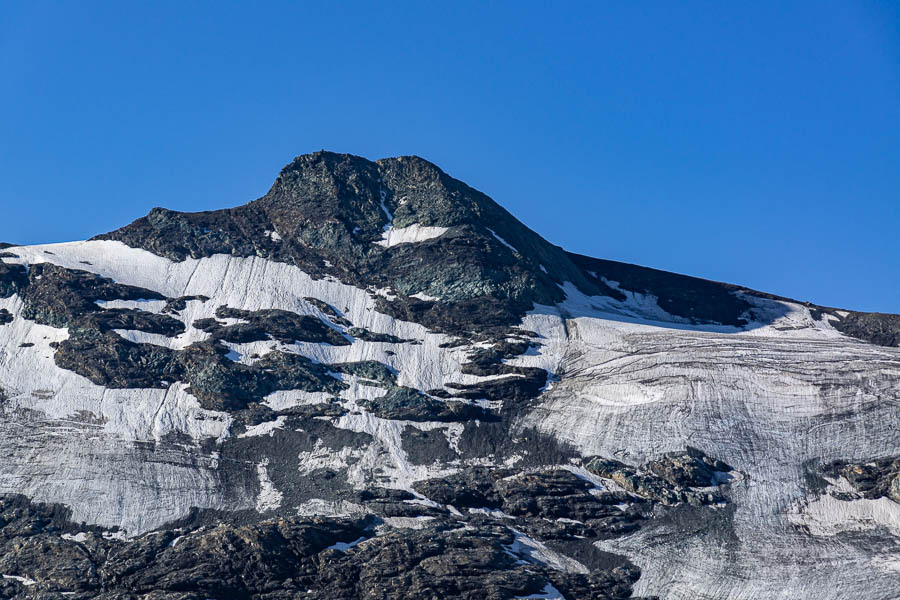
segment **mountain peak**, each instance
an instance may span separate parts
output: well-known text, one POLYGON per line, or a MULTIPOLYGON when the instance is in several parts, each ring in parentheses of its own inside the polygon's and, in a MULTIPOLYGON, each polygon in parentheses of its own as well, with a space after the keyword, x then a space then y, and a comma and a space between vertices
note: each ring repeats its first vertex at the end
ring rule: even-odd
MULTIPOLYGON (((628 292, 654 298, 670 317, 690 322, 743 326, 754 316, 746 295, 771 296, 716 282, 568 253, 543 239, 488 196, 449 175, 425 159, 413 155, 371 161, 359 156, 323 151, 298 156, 283 168, 265 196, 240 207, 189 214, 158 208, 127 226, 94 239, 116 240, 178 261, 220 254, 244 257, 254 256, 294 265, 315 277, 330 277, 358 287, 388 290, 392 299, 380 299, 380 309, 388 314, 421 323, 433 329, 455 333, 512 326, 536 305, 553 305, 566 299, 562 287, 569 282, 586 295, 603 295, 622 302, 628 292)), ((893 340, 894 325, 874 316, 854 322, 831 310, 838 327, 865 340, 893 340)))
MULTIPOLYGON (((589 294, 601 289, 576 266, 565 252, 544 240, 489 197, 444 173, 441 169, 420 157, 408 156, 371 161, 358 156, 323 151, 299 156, 282 169, 267 195, 238 208, 187 214, 159 208, 121 229, 97 238, 115 240, 179 261, 219 254, 260 257, 296 265, 314 276, 331 276, 356 286, 389 289, 403 298, 418 296, 442 299, 441 315, 428 320, 431 326, 445 329, 461 320, 458 309, 468 314, 462 321, 478 327, 486 323, 512 325, 535 304, 551 304, 564 300, 560 285, 568 280, 589 294), (495 307, 490 313, 471 313, 473 300, 495 307)), ((393 308, 407 314, 408 305, 393 308)))
POLYGON ((0 598, 27 598, 39 593, 84 597, 289 598, 314 590, 323 598, 362 598, 375 589, 387 597, 624 598, 638 592, 708 596, 711 572, 720 596, 792 595, 882 597, 899 587, 895 571, 883 568, 900 500, 900 439, 895 391, 900 385, 900 349, 860 344, 900 345, 900 316, 853 313, 791 301, 739 287, 565 252, 531 231, 491 199, 418 157, 369 159, 322 152, 298 157, 283 169, 266 196, 236 208, 189 214, 160 208, 99 240, 0 250, 0 453, 0 598))

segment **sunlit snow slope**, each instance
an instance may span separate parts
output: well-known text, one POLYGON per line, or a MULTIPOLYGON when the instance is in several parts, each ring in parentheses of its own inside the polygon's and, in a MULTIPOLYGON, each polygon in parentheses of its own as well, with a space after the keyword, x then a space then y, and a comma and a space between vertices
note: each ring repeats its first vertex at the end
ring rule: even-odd
MULTIPOLYGON (((225 527, 261 527, 272 518, 304 527, 315 517, 331 517, 316 560, 378 565, 374 549, 416 537, 444 540, 446 566, 421 568, 421 556, 401 569, 425 569, 417 580, 392 579, 384 598, 433 593, 462 597, 582 597, 894 599, 900 597, 900 463, 892 462, 900 453, 900 349, 892 345, 892 316, 853 313, 792 302, 739 288, 567 254, 540 239, 487 199, 417 158, 370 162, 328 153, 299 158, 285 169, 268 196, 236 211, 183 215, 160 210, 105 239, 0 250, 0 459, 0 494, 21 495, 29 504, 65 506, 69 533, 53 542, 83 549, 94 534, 121 552, 148 547, 155 534, 173 536, 141 556, 175 554, 225 527), (461 562, 476 537, 488 556, 466 588, 461 562), (334 216, 314 215, 315 229, 292 229, 303 209, 327 205, 316 193, 334 201, 334 216)), ((0 574, 15 598, 45 590, 75 593, 7 548, 0 534, 0 574)), ((318 573, 319 580, 259 584, 289 594, 309 585, 335 597, 372 597, 318 573)), ((262 599, 246 580, 221 588, 196 587, 194 574, 170 589, 262 599)), ((113 585, 149 594, 158 584, 104 576, 77 593, 92 594, 113 585)), ((181 562, 154 557, 143 568, 176 582, 181 562)))

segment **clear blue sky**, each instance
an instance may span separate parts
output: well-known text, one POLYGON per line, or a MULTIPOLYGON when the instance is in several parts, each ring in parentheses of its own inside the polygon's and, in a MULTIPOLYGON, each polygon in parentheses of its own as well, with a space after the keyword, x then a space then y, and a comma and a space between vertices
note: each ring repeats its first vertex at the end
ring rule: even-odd
POLYGON ((493 197, 549 240, 577 252, 732 282, 817 303, 900 313, 900 2, 636 2, 346 3, 100 2, 4 2, 0 19, 0 241, 35 243, 80 239, 121 226, 158 205, 189 212, 238 205, 262 195, 292 156, 324 148, 373 158, 417 153, 493 197))

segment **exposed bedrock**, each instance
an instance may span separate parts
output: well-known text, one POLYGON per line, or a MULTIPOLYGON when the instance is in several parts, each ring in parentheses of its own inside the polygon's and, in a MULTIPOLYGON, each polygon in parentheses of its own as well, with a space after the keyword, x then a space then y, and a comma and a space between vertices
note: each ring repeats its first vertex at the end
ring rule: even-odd
POLYGON ((38 323, 60 328, 72 325, 80 316, 103 311, 96 301, 152 299, 165 301, 165 296, 154 291, 117 283, 110 279, 85 271, 64 268, 48 263, 40 263, 31 266, 28 275, 27 286, 23 293, 24 305, 23 316, 38 323))
POLYGON ((446 175, 439 168, 414 156, 372 162, 355 156, 322 152, 299 157, 283 169, 268 194, 253 203, 233 209, 201 213, 179 213, 159 208, 126 227, 97 238, 120 241, 178 261, 221 253, 237 256, 258 256, 297 265, 315 276, 328 274, 354 286, 393 288, 402 298, 380 305, 390 314, 443 330, 515 325, 535 300, 546 305, 563 300, 558 284, 569 280, 590 293, 599 289, 575 266, 561 249, 544 241, 487 196, 446 175), (418 244, 376 245, 387 227, 399 229, 413 225, 446 229, 446 233, 418 244), (417 292, 441 299, 441 304, 408 298, 417 292))
POLYGON ((244 365, 228 358, 228 348, 214 342, 197 342, 179 351, 152 344, 139 344, 126 340, 113 332, 81 327, 72 329, 69 338, 60 343, 55 358, 57 365, 86 377, 96 384, 114 388, 165 388, 178 380, 189 384, 189 390, 205 408, 217 410, 240 410, 277 390, 323 391, 336 394, 347 386, 328 374, 327 366, 315 363, 306 357, 276 351, 266 354, 252 365, 244 365))
POLYGON ((456 421, 465 421, 479 419, 488 421, 497 419, 490 412, 479 406, 458 401, 450 400, 435 400, 415 389, 404 387, 393 387, 383 396, 370 400, 362 400, 361 404, 379 418, 395 420, 451 422, 456 421))
POLYGON ((897 459, 864 459, 896 454, 897 346, 900 317, 836 311, 705 280, 571 254, 544 241, 488 198, 418 158, 376 161, 319 152, 293 160, 264 197, 241 208, 190 214, 159 209, 98 241, 11 249, 0 256, 0 386, 5 491, 25 491, 37 500, 71 502, 72 512, 15 499, 0 504, 0 597, 190 599, 373 598, 622 598, 645 590, 672 598, 773 597, 799 591, 825 598, 896 596, 895 531, 900 471, 897 459), (70 523, 68 513, 92 523, 117 524, 131 537, 70 523), (852 457, 825 470, 822 462, 852 457))
POLYGON ((250 311, 221 306, 216 311, 215 316, 221 319, 238 319, 244 322, 228 325, 215 319, 204 319, 193 322, 194 327, 209 333, 212 338, 234 343, 244 343, 273 339, 288 345, 298 341, 336 345, 350 345, 349 341, 336 330, 315 317, 307 315, 299 315, 289 311, 274 309, 250 311))
POLYGON ((900 346, 900 315, 892 314, 852 312, 841 314, 845 311, 831 311, 832 318, 831 324, 836 329, 847 335, 878 345, 894 347, 900 346))
POLYGON ((900 457, 890 457, 864 462, 853 462, 839 461, 829 465, 826 471, 840 476, 847 480, 856 491, 864 498, 875 499, 886 497, 900 504, 900 457))
POLYGON ((21 293, 27 286, 28 282, 28 272, 24 266, 16 264, 8 264, 0 259, 0 298, 7 298, 17 293, 21 293))
POLYGON ((597 476, 611 480, 625 490, 644 498, 666 505, 673 505, 684 503, 695 505, 707 505, 725 502, 724 498, 717 489, 712 489, 729 480, 731 467, 720 461, 712 459, 696 449, 689 449, 684 452, 674 453, 648 463, 639 469, 632 467, 614 459, 597 457, 585 460, 585 468, 597 476))
POLYGON ((628 564, 570 572, 546 567, 535 555, 536 547, 513 528, 480 516, 455 521, 448 513, 421 521, 419 527, 396 529, 374 514, 354 519, 290 517, 247 525, 183 526, 122 541, 104 529, 71 523, 68 511, 57 505, 32 504, 22 497, 0 497, 0 593, 9 598, 103 598, 108 600, 233 598, 255 600, 304 597, 308 595, 339 599, 463 598, 504 600, 540 594, 554 588, 572 600, 595 598, 629 598, 640 571, 628 564))

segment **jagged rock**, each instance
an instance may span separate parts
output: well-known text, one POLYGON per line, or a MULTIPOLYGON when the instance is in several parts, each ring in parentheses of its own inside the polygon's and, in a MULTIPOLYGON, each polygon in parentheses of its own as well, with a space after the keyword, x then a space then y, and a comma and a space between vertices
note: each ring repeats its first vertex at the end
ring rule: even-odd
POLYGON ((723 474, 733 470, 724 462, 709 457, 701 451, 694 448, 688 447, 685 452, 679 452, 671 453, 658 460, 650 461, 646 467, 650 472, 674 485, 684 487, 706 487, 718 485, 717 474, 723 474))
POLYGON ((20 293, 28 286, 28 272, 22 265, 5 263, 0 259, 0 298, 7 298, 15 294, 20 293))
POLYGON ((86 377, 96 384, 114 388, 165 388, 177 380, 190 384, 190 390, 205 407, 217 410, 240 410, 278 390, 324 391, 336 394, 347 386, 329 375, 326 367, 300 355, 277 352, 269 353, 252 365, 237 363, 226 357, 228 349, 214 342, 197 342, 178 352, 152 344, 138 344, 124 339, 114 332, 95 328, 78 327, 71 330, 70 337, 59 344, 55 359, 57 365, 86 377))
POLYGON ((523 367, 512 367, 509 369, 518 374, 512 376, 488 380, 484 382, 470 385, 450 383, 446 387, 457 391, 451 395, 455 398, 477 400, 485 399, 495 401, 520 402, 537 397, 546 384, 548 377, 547 371, 543 369, 523 367))
POLYGON ((132 330, 173 337, 185 332, 185 327, 183 323, 167 315, 129 309, 107 309, 99 312, 91 312, 79 318, 71 324, 74 328, 85 329, 93 329, 103 332, 115 329, 132 330))
POLYGON ((366 534, 358 524, 327 521, 300 522, 279 521, 248 527, 219 526, 211 530, 181 537, 174 546, 170 545, 177 537, 173 534, 144 538, 141 543, 124 545, 111 554, 101 570, 106 586, 140 592, 159 591, 196 591, 215 597, 251 597, 280 590, 305 591, 304 586, 314 585, 317 578, 317 566, 308 559, 336 543, 350 543, 366 534))
POLYGON ((171 382, 181 379, 184 375, 183 367, 176 361, 177 353, 167 348, 150 344, 139 344, 126 340, 112 331, 104 331, 95 327, 73 327, 68 338, 59 344, 53 359, 59 367, 80 374, 96 384, 114 388, 166 388, 171 382))
MULTIPOLYGON (((267 521, 247 526, 226 525, 150 533, 129 541, 101 536, 102 530, 86 529, 70 523, 67 510, 14 499, 0 499, 0 570, 23 580, 3 579, 0 590, 11 598, 23 596, 128 599, 244 598, 250 600, 302 597, 310 592, 322 597, 348 600, 386 598, 485 598, 505 600, 541 592, 549 583, 573 599, 631 597, 631 587, 640 572, 630 565, 595 570, 587 574, 564 573, 545 566, 517 546, 515 531, 499 523, 471 521, 467 526, 439 519, 421 530, 375 530, 378 519, 291 518, 267 521)), ((361 501, 396 502, 412 498, 408 493, 378 489, 358 496, 361 501)))
POLYGON ((830 470, 835 471, 844 478, 860 493, 866 498, 875 499, 885 496, 900 503, 900 457, 892 457, 873 460, 865 463, 849 463, 840 461, 832 464, 830 470))
POLYGON ((227 349, 214 343, 203 342, 193 344, 177 355, 175 359, 183 370, 183 377, 190 385, 190 390, 207 408, 230 410, 241 409, 251 402, 258 402, 274 391, 284 390, 324 391, 335 395, 347 386, 329 375, 326 367, 300 355, 277 352, 268 353, 251 366, 234 362, 226 357, 227 349))
POLYGON ((6 309, 0 309, 0 326, 5 325, 11 323, 14 319, 13 315, 6 309))
POLYGON ((476 419, 493 419, 492 415, 479 406, 456 401, 440 401, 432 399, 415 389, 403 387, 391 387, 384 396, 370 400, 361 401, 361 404, 377 416, 384 419, 418 421, 434 421, 443 422, 464 421, 476 419))
POLYGON ((364 328, 352 327, 346 332, 351 336, 366 341, 373 342, 390 343, 395 344, 412 342, 414 340, 409 340, 388 334, 372 332, 364 328))
POLYGON ((366 380, 377 382, 387 387, 391 387, 395 385, 396 381, 395 373, 385 364, 375 361, 370 360, 348 363, 343 363, 331 364, 330 368, 336 372, 345 373, 349 375, 353 375, 366 380))
POLYGON ((695 505, 716 504, 725 501, 720 493, 695 489, 691 487, 708 487, 714 484, 714 470, 712 465, 724 468, 725 464, 710 458, 698 451, 691 449, 683 453, 676 453, 650 463, 643 468, 642 472, 617 460, 595 457, 585 461, 585 469, 601 477, 610 479, 627 491, 661 504, 669 506, 684 503, 695 505))
POLYGON ((459 458, 457 452, 451 447, 444 430, 439 429, 423 431, 413 426, 406 426, 401 434, 402 447, 411 462, 418 465, 430 465, 436 462, 449 462, 459 458))
POLYGON ((347 413, 347 410, 336 404, 311 404, 287 408, 276 414, 281 415, 296 416, 304 419, 308 419, 318 417, 340 417, 347 413))
POLYGON ((641 507, 623 509, 618 505, 629 499, 618 493, 590 493, 594 485, 567 470, 558 469, 519 473, 509 470, 471 468, 444 478, 417 482, 414 486, 417 491, 433 501, 460 509, 488 509, 501 510, 505 515, 525 519, 516 526, 535 532, 543 539, 605 538, 620 536, 637 528, 644 517, 641 507))
POLYGON ((193 301, 208 302, 209 297, 202 295, 191 295, 189 296, 184 296, 168 299, 166 304, 162 311, 164 313, 168 313, 172 314, 181 312, 187 308, 187 303, 193 301))
POLYGON ((226 325, 214 319, 201 319, 194 322, 194 326, 210 334, 213 338, 235 343, 244 343, 274 339, 285 344, 292 344, 298 341, 317 343, 326 343, 334 345, 350 345, 349 341, 338 332, 324 323, 318 318, 277 309, 270 309, 255 311, 248 311, 221 306, 217 309, 215 314, 219 318, 239 319, 245 322, 232 325, 226 325))
POLYGON ((834 328, 850 336, 878 345, 894 347, 900 346, 900 315, 891 314, 835 311, 828 311, 832 318, 831 323, 834 328))
MULTIPOLYGON (((63 268, 49 263, 40 263, 31 266, 24 295, 23 317, 53 327, 68 327, 74 323, 79 316, 104 310, 95 303, 99 300, 132 300, 147 299, 166 300, 165 296, 151 290, 119 284, 109 279, 84 271, 63 268)), ((13 283, 14 288, 22 283, 13 283)))
POLYGON ((524 374, 530 373, 528 369, 512 367, 503 364, 503 360, 514 358, 528 351, 534 344, 529 341, 520 340, 514 341, 502 340, 495 343, 489 348, 476 348, 469 356, 469 361, 462 365, 462 372, 469 374, 481 376, 488 376, 517 373, 524 374))
POLYGON ((336 309, 327 303, 319 299, 311 297, 304 297, 304 300, 317 308, 321 311, 335 324, 347 327, 352 327, 352 322, 342 316, 342 314, 336 309))

